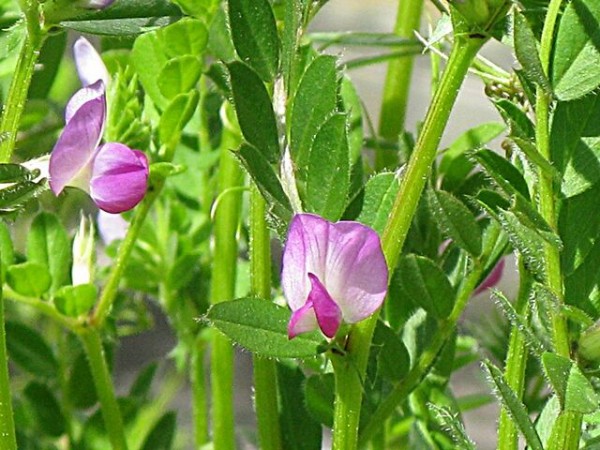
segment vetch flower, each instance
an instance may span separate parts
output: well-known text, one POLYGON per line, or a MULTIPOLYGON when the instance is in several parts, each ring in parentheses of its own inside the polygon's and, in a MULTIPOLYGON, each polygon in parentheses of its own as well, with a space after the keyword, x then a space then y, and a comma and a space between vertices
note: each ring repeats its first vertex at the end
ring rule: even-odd
POLYGON ((116 0, 86 0, 81 3, 83 7, 90 9, 97 9, 97 10, 106 8, 110 6, 116 0))
POLYGON ((50 186, 55 195, 59 195, 67 186, 76 187, 87 192, 99 208, 110 213, 118 213, 131 209, 141 201, 146 191, 149 172, 148 161, 144 153, 131 149, 124 144, 111 142, 100 145, 106 122, 106 87, 107 71, 92 47, 84 44, 76 48, 76 61, 81 79, 85 87, 75 93, 67 105, 65 115, 66 125, 51 154, 49 166, 50 186), (94 77, 94 71, 90 71, 90 66, 99 72, 94 77), (101 71, 98 60, 106 73, 101 71), (90 50, 98 57, 90 56, 90 50))
POLYGON ((347 221, 332 223, 318 216, 310 214, 297 214, 292 220, 284 250, 281 276, 284 295, 293 312, 288 325, 288 335, 290 339, 301 333, 308 332, 319 328, 329 338, 334 337, 343 322, 351 324, 358 322, 372 315, 381 305, 387 292, 388 272, 379 237, 374 230, 357 222, 347 221))
POLYGON ((502 257, 488 275, 475 290, 472 295, 477 295, 487 290, 496 286, 499 282, 504 272, 505 262, 502 257))

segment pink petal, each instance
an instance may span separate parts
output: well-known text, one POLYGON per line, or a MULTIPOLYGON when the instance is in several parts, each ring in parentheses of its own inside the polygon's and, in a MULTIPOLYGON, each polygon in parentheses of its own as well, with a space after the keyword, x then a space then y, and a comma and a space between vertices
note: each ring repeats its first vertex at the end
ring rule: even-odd
POLYGON ((318 278, 332 299, 342 311, 343 320, 348 323, 354 323, 364 319, 372 314, 381 306, 387 291, 388 271, 378 235, 373 229, 356 222, 345 222, 331 223, 318 216, 309 214, 298 214, 292 220, 283 256, 282 271, 282 287, 286 298, 292 310, 296 310, 303 306, 312 288, 307 274, 312 273, 318 278))
POLYGON ((477 287, 473 293, 473 295, 477 295, 492 287, 496 286, 499 282, 502 276, 504 269, 505 263, 504 259, 500 259, 496 265, 482 283, 477 287))
POLYGON ((101 79, 105 86, 108 86, 110 80, 110 76, 106 67, 103 61, 98 53, 92 45, 87 39, 80 37, 74 44, 73 49, 74 57, 77 70, 81 82, 84 87, 91 85, 101 79))
POLYGON ((61 193, 65 186, 69 185, 78 187, 87 191, 89 180, 91 176, 91 163, 103 133, 106 110, 105 97, 101 95, 93 98, 82 104, 71 115, 51 154, 49 166, 50 186, 53 192, 57 195, 61 193))
POLYGON ((288 325, 288 338, 291 339, 302 333, 313 331, 318 328, 318 324, 312 302, 308 301, 301 307, 293 312, 288 325))
POLYGON ((312 287, 309 297, 309 301, 312 302, 315 313, 320 329, 328 338, 332 338, 340 327, 342 319, 342 314, 340 309, 317 277, 313 274, 309 272, 308 276, 310 279, 312 287))
POLYGON ((83 105, 92 100, 102 99, 102 101, 105 105, 105 86, 101 80, 99 80, 94 83, 77 91, 71 98, 67 104, 65 111, 65 120, 68 124, 75 114, 83 105))
POLYGON ((120 143, 107 143, 100 148, 94 160, 90 185, 90 195, 100 209, 113 214, 123 212, 133 208, 140 202, 146 193, 149 171, 147 158, 144 153, 130 148, 120 143))

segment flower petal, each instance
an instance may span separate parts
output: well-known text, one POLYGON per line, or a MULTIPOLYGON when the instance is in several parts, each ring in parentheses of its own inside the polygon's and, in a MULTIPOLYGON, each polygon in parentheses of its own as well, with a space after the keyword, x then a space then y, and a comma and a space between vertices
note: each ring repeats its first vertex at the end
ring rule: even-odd
POLYGON ((388 271, 378 235, 373 229, 356 222, 345 222, 331 223, 318 216, 310 214, 298 214, 292 220, 283 256, 282 269, 282 287, 286 298, 292 310, 299 309, 304 303, 311 289, 307 274, 312 273, 317 276, 333 300, 340 308, 345 322, 354 323, 366 318, 379 308, 385 297, 387 290, 388 271))
MULTIPOLYGON (((65 110, 65 119, 66 123, 69 123, 75 114, 83 105, 92 100, 101 99, 105 106, 104 107, 106 111, 105 86, 101 80, 99 80, 94 83, 77 91, 71 98, 67 104, 65 110)), ((107 113, 104 110, 104 115, 107 113)))
POLYGON ((90 99, 80 105, 70 117, 51 154, 49 166, 50 187, 57 196, 67 185, 79 187, 87 191, 89 180, 91 176, 91 164, 102 135, 104 127, 106 108, 104 94, 90 99))
POLYGON ((313 331, 318 328, 318 324, 312 302, 307 301, 303 306, 292 313, 288 326, 288 338, 291 339, 302 333, 313 331))
POLYGON ((85 2, 85 7, 91 9, 102 9, 106 8, 112 4, 116 0, 87 0, 89 1, 85 2))
POLYGON ((388 270, 379 237, 374 230, 357 222, 344 221, 331 224, 328 236, 327 269, 325 278, 321 278, 328 291, 342 311, 344 322, 353 323, 363 320, 373 314, 381 305, 386 296, 388 283, 388 270))
POLYGON ((297 214, 292 219, 284 249, 282 263, 281 282, 285 297, 291 309, 295 311, 304 305, 311 289, 311 285, 307 273, 313 273, 322 281, 325 268, 329 222, 315 215, 307 214, 297 214))
POLYGON ((149 172, 148 161, 144 153, 131 149, 125 145, 118 143, 107 143, 100 148, 93 162, 92 177, 90 184, 90 195, 99 208, 110 213, 120 213, 133 208, 142 200, 146 191, 149 172))
POLYGON ((108 86, 110 80, 110 76, 106 67, 102 59, 99 54, 88 40, 80 36, 74 44, 73 49, 74 57, 77 70, 81 82, 84 87, 91 85, 99 80, 102 80, 105 86, 108 86))
POLYGON ((310 273, 308 275, 311 282, 312 288, 307 301, 312 302, 315 313, 320 329, 328 338, 332 338, 340 327, 342 319, 342 312, 320 281, 314 274, 310 273))
POLYGON ((500 259, 496 265, 489 274, 478 287, 477 287, 473 293, 473 295, 477 295, 483 292, 488 289, 493 287, 497 285, 501 278, 504 270, 505 263, 504 259, 500 259))

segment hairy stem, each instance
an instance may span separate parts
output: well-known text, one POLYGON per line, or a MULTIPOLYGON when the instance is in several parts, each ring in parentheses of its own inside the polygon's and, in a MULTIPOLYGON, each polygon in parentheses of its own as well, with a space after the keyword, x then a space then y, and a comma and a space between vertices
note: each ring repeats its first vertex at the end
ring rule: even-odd
POLYGON ((9 88, 8 95, 3 106, 2 115, 0 119, 0 163, 6 163, 10 162, 16 143, 19 126, 21 118, 26 102, 29 88, 34 71, 35 66, 43 40, 27 35, 21 49, 13 77, 9 88))
MULTIPOLYGON (((241 208, 241 192, 237 188, 243 184, 243 175, 240 167, 230 149, 238 147, 240 138, 235 130, 224 128, 219 171, 219 195, 214 220, 214 253, 210 295, 210 303, 214 304, 233 299, 235 294, 236 269, 238 252, 236 236, 241 208)), ((234 373, 233 350, 230 340, 217 330, 213 330, 211 356, 212 416, 214 447, 223 450, 235 450, 235 434, 233 396, 233 381, 234 373)))
POLYGON ((90 366, 100 405, 104 422, 113 450, 127 450, 127 443, 125 437, 123 422, 121 412, 118 405, 109 369, 105 359, 105 355, 100 336, 97 330, 90 328, 79 333, 90 366))
MULTIPOLYGON (((277 373, 275 360, 262 357, 254 354, 253 358, 254 376, 254 397, 260 448, 266 450, 278 450, 282 448, 281 435, 279 424, 278 395, 277 373)), ((251 195, 251 235, 250 256, 251 292, 258 297, 269 301, 271 296, 271 263, 270 236, 266 221, 266 203, 256 186, 252 186, 251 195)))
MULTIPOLYGON (((392 141, 396 141, 403 130, 407 108, 414 58, 413 54, 395 59, 389 63, 384 88, 379 127, 379 133, 382 138, 392 141)), ((423 4, 423 0, 399 0, 398 11, 394 32, 398 37, 412 38, 414 31, 419 29, 423 4)), ((376 153, 376 170, 387 168, 392 169, 396 167, 398 162, 398 155, 394 152, 387 150, 381 150, 376 153)))
MULTIPOLYGON (((437 154, 437 149, 460 87, 467 74, 469 66, 486 39, 457 36, 447 65, 424 122, 423 128, 410 160, 383 235, 382 242, 383 249, 391 275, 397 263, 401 250, 431 168, 437 154)), ((377 319, 376 315, 356 325, 350 333, 346 347, 348 360, 353 362, 351 370, 349 364, 338 364, 339 367, 352 373, 335 375, 342 382, 348 393, 344 393, 336 387, 336 392, 340 397, 336 402, 334 417, 334 426, 341 431, 334 430, 334 447, 352 450, 356 448, 362 393, 361 381, 366 371, 370 346, 377 319), (336 444, 336 433, 340 433, 338 439, 348 446, 342 447, 336 444)), ((398 389, 400 393, 384 402, 386 410, 380 410, 376 418, 370 421, 368 432, 363 435, 363 443, 367 442, 384 423, 396 406, 414 387, 413 383, 423 378, 421 372, 413 374, 414 379, 405 380, 404 387, 398 389), (403 393, 406 387, 411 389, 403 393)), ((431 353, 431 363, 420 366, 420 370, 424 372, 434 361, 439 349, 431 353)), ((439 336, 437 345, 440 349, 448 336, 439 336)))
POLYGON ((8 357, 6 345, 5 320, 4 315, 4 299, 2 293, 2 287, 0 284, 0 448, 7 450, 17 450, 16 438, 13 414, 8 365, 8 357))
MULTIPOLYGON (((507 354, 504 376, 508 385, 510 386, 520 399, 523 394, 525 379, 525 373, 528 353, 523 335, 518 329, 514 328, 510 332, 509 346, 507 354)), ((507 411, 503 408, 500 415, 497 450, 517 450, 519 442, 518 439, 519 433, 515 424, 507 411)), ((532 280, 523 263, 520 257, 519 266, 520 281, 519 292, 515 306, 516 312, 525 318, 529 316, 529 296, 531 292, 532 280)))

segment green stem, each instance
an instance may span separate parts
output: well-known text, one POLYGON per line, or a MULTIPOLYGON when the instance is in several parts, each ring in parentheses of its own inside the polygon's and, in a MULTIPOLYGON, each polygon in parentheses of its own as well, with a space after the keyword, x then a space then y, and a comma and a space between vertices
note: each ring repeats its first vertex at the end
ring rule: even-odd
MULTIPOLYGON (((540 87, 537 91, 536 108, 536 141, 540 154, 552 162, 549 125, 551 96, 540 87)), ((539 174, 539 201, 538 208, 541 214, 552 228, 556 230, 557 222, 554 185, 552 177, 540 169, 539 174)), ((554 38, 554 31, 562 0, 552 0, 549 5, 541 38, 540 57, 544 71, 548 73, 550 59, 554 38)), ((548 286, 562 303, 563 300, 563 289, 559 249, 546 242, 545 247, 546 273, 548 286)), ((552 317, 553 339, 556 352, 564 357, 570 357, 570 349, 566 319, 559 312, 555 312, 552 317)))
MULTIPOLYGON (((265 358, 255 354, 253 358, 254 376, 254 398, 257 421, 260 448, 266 450, 277 450, 282 448, 281 435, 279 422, 277 372, 275 360, 265 358)), ((252 186, 251 195, 251 233, 250 258, 251 290, 253 294, 268 301, 271 296, 271 264, 270 235, 266 221, 266 203, 256 186, 252 186)))
MULTIPOLYGON (((382 105, 380 114, 379 133, 382 138, 392 141, 397 141, 399 134, 403 131, 408 103, 408 99, 414 59, 414 54, 398 58, 389 63, 384 87, 382 105)), ((412 38, 414 31, 419 29, 423 4, 423 0, 399 0, 398 10, 394 33, 400 37, 412 38)), ((378 151, 376 155, 376 169, 395 168, 398 162, 398 154, 388 151, 378 151)))
POLYGON ((333 438, 333 450, 355 450, 357 447, 357 440, 363 389, 361 379, 356 367, 350 358, 332 355, 331 358, 333 364, 335 379, 335 392, 334 415, 333 438))
POLYGON ((457 36, 444 72, 426 116, 424 124, 402 180, 399 192, 396 198, 382 238, 382 245, 391 273, 396 265, 405 239, 409 229, 424 187, 437 153, 438 147, 460 88, 474 57, 486 41, 486 39, 461 37, 457 36))
POLYGON ((12 408, 12 403, 8 365, 8 357, 6 345, 6 340, 4 310, 4 299, 2 293, 2 287, 0 284, 0 448, 7 450, 17 450, 14 420, 12 408))
MULTIPOLYGON (((214 254, 210 296, 210 303, 214 304, 233 299, 235 294, 236 269, 238 252, 236 236, 241 208, 241 193, 239 189, 243 182, 243 175, 238 162, 229 150, 239 146, 239 135, 233 130, 224 128, 219 171, 219 202, 216 209, 214 221, 214 254)), ((217 330, 213 330, 211 357, 212 410, 213 440, 214 447, 223 450, 235 450, 235 435, 233 397, 233 379, 234 373, 233 350, 230 340, 217 330)))
POLYGON ((16 143, 19 126, 21 118, 26 102, 29 88, 34 71, 35 64, 38 58, 43 39, 40 35, 34 36, 28 33, 22 46, 6 100, 3 106, 3 111, 0 121, 0 163, 6 163, 10 162, 16 143))
MULTIPOLYGON (((505 372, 504 376, 508 385, 510 386, 520 399, 523 394, 525 379, 525 372, 528 355, 525 340, 521 332, 517 329, 513 328, 510 335, 509 346, 506 359, 505 372)), ((503 407, 500 418, 497 450, 517 450, 519 442, 518 440, 519 432, 508 412, 503 407)), ((532 279, 525 267, 521 257, 519 263, 520 284, 518 296, 515 307, 518 314, 524 317, 528 317, 529 313, 529 295, 531 291, 532 279)))
POLYGON ((151 183, 145 198, 135 211, 135 216, 128 229, 125 237, 119 247, 117 256, 115 260, 106 285, 103 290, 97 305, 90 318, 90 324, 96 328, 101 329, 105 321, 116 298, 120 282, 134 246, 145 220, 153 204, 161 190, 165 180, 161 180, 151 183))
POLYGON ((460 287, 454 307, 449 317, 440 322, 439 326, 429 345, 420 356, 416 365, 412 368, 404 379, 398 383, 370 417, 368 422, 361 431, 359 445, 365 445, 377 432, 381 426, 392 414, 396 409, 418 385, 429 372, 446 342, 453 335, 457 323, 468 301, 481 278, 483 268, 477 264, 471 271, 460 287))
MULTIPOLYGON (((582 417, 580 413, 569 411, 563 411, 556 422, 553 429, 550 448, 573 449, 578 448, 581 434, 582 417)), ((536 141, 540 154, 552 163, 552 155, 550 139, 550 114, 552 98, 548 93, 538 86, 535 109, 536 117, 536 141)), ((563 0, 551 0, 549 4, 542 33, 540 49, 540 58, 545 75, 549 73, 550 61, 554 42, 555 28, 563 0)), ((539 199, 538 208, 540 213, 553 229, 557 230, 557 216, 556 199, 553 178, 540 168, 539 173, 539 199)), ((556 296, 561 305, 564 301, 564 293, 559 249, 546 242, 545 247, 546 276, 547 285, 556 296)), ((561 312, 559 308, 552 312, 552 334, 555 353, 570 359, 570 344, 567 321, 561 312)))
POLYGON ((195 347, 193 351, 191 365, 192 406, 193 412, 194 433, 196 448, 201 448, 209 442, 208 423, 207 410, 208 412, 206 382, 204 360, 206 353, 205 349, 206 347, 204 335, 200 334, 195 338, 195 347))
MULTIPOLYGON (((431 168, 437 154, 437 149, 460 88, 473 59, 487 39, 477 37, 457 36, 445 70, 433 100, 428 111, 422 130, 405 172, 399 192, 396 198, 382 238, 382 245, 391 276, 396 265, 405 239, 431 168)), ((336 391, 342 398, 336 402, 336 409, 341 408, 347 413, 344 417, 341 410, 334 413, 334 419, 339 419, 333 426, 341 428, 339 439, 349 443, 348 449, 356 448, 362 389, 361 381, 366 371, 371 342, 378 315, 374 313, 372 317, 356 325, 349 335, 346 347, 348 358, 354 362, 352 369, 354 374, 335 374, 351 393, 342 393, 342 386, 336 387, 336 391), (353 405, 346 405, 349 400, 353 405)), ((397 405, 414 387, 413 383, 418 383, 427 369, 434 361, 447 336, 439 336, 437 343, 438 347, 430 356, 430 362, 417 367, 417 371, 413 373, 412 378, 400 383, 399 393, 384 403, 386 410, 380 410, 377 420, 371 420, 363 442, 367 442, 382 425, 397 405)), ((446 332, 451 333, 454 327, 446 327, 451 329, 446 332)), ((334 448, 336 434, 334 429, 334 448)))
POLYGON ((105 425, 113 450, 127 450, 127 443, 125 437, 123 422, 121 414, 114 390, 110 372, 107 365, 104 351, 99 333, 95 329, 91 328, 78 333, 82 341, 85 352, 89 362, 100 404, 103 418, 105 425))

